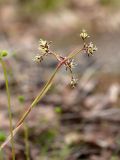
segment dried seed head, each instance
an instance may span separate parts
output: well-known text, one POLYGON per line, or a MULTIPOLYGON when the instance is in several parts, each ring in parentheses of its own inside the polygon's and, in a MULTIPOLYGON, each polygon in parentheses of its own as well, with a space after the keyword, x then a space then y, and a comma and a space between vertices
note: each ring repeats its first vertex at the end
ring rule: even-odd
POLYGON ((69 59, 66 63, 66 71, 69 67, 69 69, 75 68, 77 64, 75 63, 74 59, 69 59))
POLYGON ((89 55, 95 53, 93 52, 97 51, 97 47, 91 42, 86 46, 86 51, 88 55, 89 57, 89 55))
POLYGON ((90 37, 86 31, 86 30, 83 29, 80 35, 80 37, 83 39, 81 40, 85 40, 90 37))
POLYGON ((70 61, 70 64, 71 68, 75 68, 77 66, 77 62, 76 64, 74 59, 72 59, 68 61, 70 61))
POLYGON ((39 63, 43 60, 43 56, 39 55, 36 55, 33 60, 37 63, 39 63))
POLYGON ((72 77, 70 84, 73 88, 77 86, 78 80, 79 79, 73 78, 72 77))
POLYGON ((48 53, 49 51, 50 45, 48 45, 52 42, 48 43, 47 41, 40 39, 39 44, 39 48, 38 49, 43 53, 48 53))

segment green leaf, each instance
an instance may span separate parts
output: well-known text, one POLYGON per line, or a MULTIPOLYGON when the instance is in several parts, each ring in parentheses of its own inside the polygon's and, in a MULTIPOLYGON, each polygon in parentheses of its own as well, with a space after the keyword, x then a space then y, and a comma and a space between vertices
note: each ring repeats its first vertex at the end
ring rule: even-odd
POLYGON ((5 133, 4 132, 0 132, 0 142, 1 142, 5 141, 6 137, 5 133))

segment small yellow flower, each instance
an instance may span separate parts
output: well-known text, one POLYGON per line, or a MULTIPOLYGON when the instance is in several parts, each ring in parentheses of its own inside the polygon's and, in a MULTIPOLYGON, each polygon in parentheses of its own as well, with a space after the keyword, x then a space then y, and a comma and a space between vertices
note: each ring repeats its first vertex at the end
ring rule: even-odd
POLYGON ((90 37, 86 31, 86 30, 83 29, 80 35, 80 37, 84 40, 90 37))

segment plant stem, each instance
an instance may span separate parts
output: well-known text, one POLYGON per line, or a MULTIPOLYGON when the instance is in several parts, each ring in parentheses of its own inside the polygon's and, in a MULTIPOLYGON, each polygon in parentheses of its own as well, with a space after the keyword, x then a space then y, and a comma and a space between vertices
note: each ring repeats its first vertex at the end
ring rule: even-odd
MULTIPOLYGON (((59 62, 57 66, 52 75, 46 84, 43 88, 39 93, 38 95, 34 100, 27 110, 23 115, 17 124, 14 130, 13 131, 13 136, 14 136, 22 125, 24 121, 30 112, 31 112, 32 108, 34 108, 36 104, 40 101, 47 92, 51 86, 55 77, 56 73, 58 72, 61 67, 67 60, 72 58, 79 54, 83 49, 82 47, 82 49, 78 49, 68 55, 68 57, 66 57, 63 61, 59 62)), ((5 147, 12 137, 10 136, 12 135, 9 135, 5 142, 0 146, 0 150, 1 150, 5 147)))
POLYGON ((8 80, 6 68, 5 64, 3 60, 0 60, 0 64, 1 63, 4 74, 6 89, 7 96, 8 106, 9 119, 10 127, 10 132, 11 138, 12 152, 12 159, 15 160, 15 151, 14 147, 13 132, 12 118, 11 107, 11 103, 10 94, 8 80))

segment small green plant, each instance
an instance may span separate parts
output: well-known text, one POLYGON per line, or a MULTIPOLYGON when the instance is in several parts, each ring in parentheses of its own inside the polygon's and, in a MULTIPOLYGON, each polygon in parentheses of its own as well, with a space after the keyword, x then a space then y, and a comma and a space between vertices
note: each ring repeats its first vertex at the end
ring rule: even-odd
POLYGON ((25 111, 23 115, 17 124, 15 128, 12 133, 0 147, 0 150, 2 150, 12 138, 12 134, 14 136, 17 132, 21 126, 22 126, 24 121, 32 110, 36 105, 43 97, 45 95, 52 85, 55 77, 58 72, 61 68, 63 65, 68 73, 69 70, 71 76, 71 80, 70 83, 73 88, 77 85, 77 81, 78 81, 75 77, 73 73, 73 68, 76 66, 75 61, 75 57, 81 53, 86 54, 89 56, 93 54, 97 49, 95 45, 91 42, 87 42, 87 40, 89 37, 88 33, 87 33, 84 29, 80 35, 80 36, 83 41, 83 45, 82 47, 75 50, 66 57, 65 57, 54 52, 50 49, 51 42, 48 42, 44 40, 40 39, 39 43, 39 47, 40 55, 39 53, 36 57, 35 55, 34 61, 38 63, 42 62, 46 56, 54 56, 58 63, 53 73, 48 81, 43 88, 38 94, 34 100, 28 108, 26 112, 25 111))
POLYGON ((57 134, 57 131, 54 129, 48 129, 44 131, 40 134, 40 137, 36 139, 36 142, 40 144, 41 148, 41 152, 42 154, 46 153, 51 145, 52 145, 55 138, 57 134))
POLYGON ((55 106, 55 112, 59 114, 63 113, 62 112, 62 111, 61 107, 57 106, 56 108, 55 106))
POLYGON ((25 97, 21 95, 17 97, 19 98, 18 99, 21 104, 25 102, 25 97))
MULTIPOLYGON (((6 68, 5 62, 4 62, 3 58, 7 56, 8 52, 7 54, 7 51, 4 50, 0 52, 0 63, 1 63, 4 74, 6 89, 7 96, 8 106, 9 119, 10 125, 10 134, 11 138, 12 152, 12 159, 15 160, 15 150, 14 146, 13 131, 12 116, 11 107, 11 103, 10 94, 8 80, 6 68)), ((1 135, 2 137, 4 136, 2 135, 1 135)))

